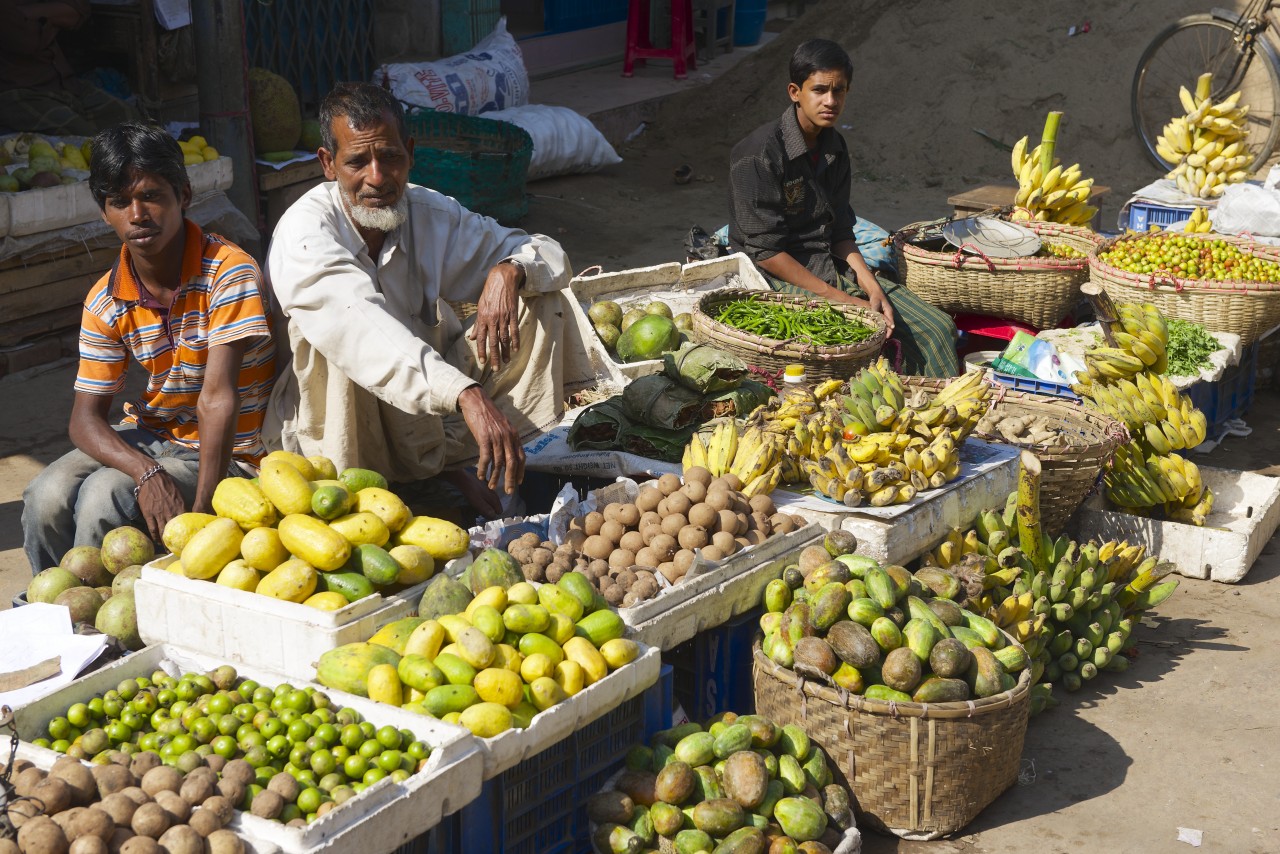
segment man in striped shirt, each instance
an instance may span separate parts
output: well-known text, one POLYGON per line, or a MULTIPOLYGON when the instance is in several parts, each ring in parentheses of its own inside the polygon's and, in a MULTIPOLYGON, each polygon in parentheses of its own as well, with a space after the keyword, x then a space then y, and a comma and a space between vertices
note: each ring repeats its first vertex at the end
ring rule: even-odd
POLYGON ((118 261, 92 288, 85 301, 80 334, 80 360, 69 432, 76 449, 52 463, 24 492, 24 545, 33 573, 56 564, 72 546, 99 544, 107 531, 126 524, 140 524, 158 544, 165 522, 186 510, 210 512, 214 488, 224 476, 246 474, 240 463, 253 463, 264 454, 260 431, 274 376, 274 346, 258 266, 246 252, 184 218, 192 195, 179 146, 163 129, 126 123, 94 137, 89 186, 107 221, 123 242, 118 261), (149 374, 142 399, 124 404, 125 420, 112 426, 107 418, 114 396, 122 389, 130 356, 149 374))

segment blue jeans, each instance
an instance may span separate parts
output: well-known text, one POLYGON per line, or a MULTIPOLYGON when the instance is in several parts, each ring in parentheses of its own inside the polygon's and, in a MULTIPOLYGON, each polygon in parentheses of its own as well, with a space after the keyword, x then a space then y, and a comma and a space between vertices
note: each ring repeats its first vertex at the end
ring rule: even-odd
MULTIPOLYGON (((100 545, 105 533, 127 524, 146 529, 133 490, 135 483, 127 474, 106 466, 76 448, 56 460, 31 482, 24 492, 22 520, 25 552, 34 575, 46 568, 58 565, 63 555, 74 546, 100 545)), ((112 425, 125 442, 156 460, 174 480, 188 508, 193 504, 198 477, 199 451, 165 440, 133 424, 112 425)), ((243 476, 245 471, 233 459, 226 476, 243 476)), ((164 548, 156 543, 158 552, 164 548)))

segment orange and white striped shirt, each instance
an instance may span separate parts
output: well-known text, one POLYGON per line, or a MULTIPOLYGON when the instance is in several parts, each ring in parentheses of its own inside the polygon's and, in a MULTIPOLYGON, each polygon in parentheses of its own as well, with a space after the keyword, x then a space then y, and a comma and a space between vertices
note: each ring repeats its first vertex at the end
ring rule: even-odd
POLYGON ((89 394, 114 395, 123 388, 130 354, 150 374, 142 399, 125 403, 125 421, 134 422, 163 438, 195 449, 199 444, 197 401, 202 388, 210 348, 241 339, 253 339, 244 354, 238 380, 240 406, 232 454, 243 461, 256 462, 265 452, 260 433, 275 374, 275 350, 261 274, 255 261, 243 250, 187 220, 180 287, 169 308, 156 301, 134 277, 128 246, 122 246, 119 260, 94 286, 85 300, 79 341, 80 359, 75 391, 89 394))

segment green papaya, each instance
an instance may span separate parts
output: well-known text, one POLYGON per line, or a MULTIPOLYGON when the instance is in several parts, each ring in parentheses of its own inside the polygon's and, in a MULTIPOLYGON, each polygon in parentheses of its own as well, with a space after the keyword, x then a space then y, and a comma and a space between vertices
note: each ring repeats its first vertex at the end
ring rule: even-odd
POLYGON ((951 633, 948 626, 926 602, 918 597, 908 596, 906 600, 908 614, 910 618, 923 620, 933 625, 941 638, 950 637, 951 633))
POLYGON ((792 589, 781 579, 772 579, 766 587, 764 595, 764 605, 767 612, 778 613, 784 611, 792 603, 792 589))
POLYGON ((864 695, 867 699, 898 703, 913 702, 911 696, 882 684, 872 684, 865 690, 864 695))
POLYGON ((1002 684, 1001 675, 1005 672, 1003 667, 992 652, 985 648, 978 648, 970 651, 973 659, 968 670, 968 679, 974 696, 980 698, 995 696, 1005 690, 1002 684))
POLYGON ((810 601, 810 623, 817 633, 824 633, 838 621, 844 618, 850 601, 850 595, 842 582, 832 581, 819 588, 810 601))
POLYGON ((795 724, 787 724, 782 727, 782 732, 779 739, 778 746, 782 753, 792 756, 801 761, 807 758, 811 747, 811 742, 806 732, 795 724))
POLYGON ((368 696, 367 677, 370 670, 381 664, 398 665, 400 657, 394 650, 380 644, 362 643, 352 643, 322 653, 317 663, 316 676, 318 682, 327 687, 364 697, 368 696))
POLYGON ((870 626, 870 633, 882 651, 886 654, 902 646, 904 640, 901 632, 891 620, 885 617, 880 617, 870 626))
POLYGON ((746 725, 736 722, 727 726, 714 739, 713 752, 716 759, 726 759, 735 752, 750 749, 752 740, 750 728, 746 725))
POLYGON ((706 732, 697 732, 683 738, 675 745, 675 756, 681 761, 695 767, 711 763, 715 757, 714 750, 715 738, 706 732))
POLYGON ((919 685, 913 695, 913 700, 918 703, 935 703, 964 701, 969 699, 970 693, 968 685, 963 679, 934 676, 930 676, 919 685))
POLYGON ((860 579, 864 578, 867 571, 873 568, 879 568, 878 562, 871 558, 863 556, 851 554, 846 554, 835 558, 845 565, 849 571, 851 578, 860 579))
POLYGON ((884 569, 876 567, 868 569, 863 579, 870 597, 883 609, 891 608, 898 600, 898 592, 893 580, 884 569))
POLYGON ((847 607, 847 614, 850 620, 868 628, 873 624, 875 620, 885 616, 885 610, 874 600, 870 598, 854 598, 847 607))
POLYGON ((922 663, 928 663, 930 654, 935 644, 944 638, 930 621, 919 619, 911 619, 903 629, 903 634, 906 645, 922 663))
POLYGON ((774 818, 784 833, 798 842, 817 840, 825 832, 827 825, 827 816, 815 802, 807 798, 789 797, 779 800, 774 809, 774 818))

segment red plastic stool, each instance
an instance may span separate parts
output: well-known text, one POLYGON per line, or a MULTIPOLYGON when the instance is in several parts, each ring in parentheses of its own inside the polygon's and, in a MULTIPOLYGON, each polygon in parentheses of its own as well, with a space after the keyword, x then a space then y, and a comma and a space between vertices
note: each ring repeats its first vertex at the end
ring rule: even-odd
POLYGON ((650 5, 649 0, 629 0, 626 48, 624 58, 623 77, 631 77, 634 73, 634 67, 637 63, 642 64, 648 59, 673 59, 675 79, 684 79, 687 75, 687 69, 696 69, 696 49, 693 26, 692 0, 671 0, 670 29, 671 35, 669 48, 656 48, 652 46, 649 33, 650 5))

